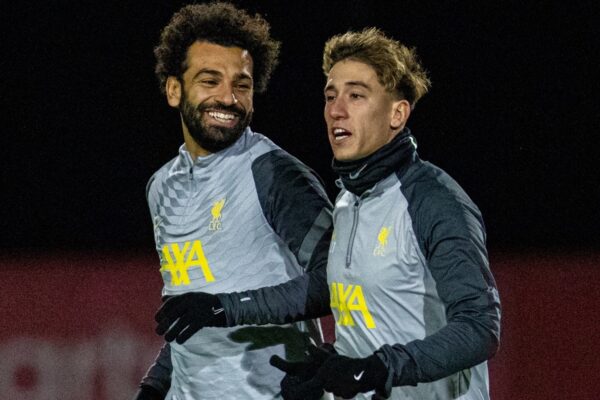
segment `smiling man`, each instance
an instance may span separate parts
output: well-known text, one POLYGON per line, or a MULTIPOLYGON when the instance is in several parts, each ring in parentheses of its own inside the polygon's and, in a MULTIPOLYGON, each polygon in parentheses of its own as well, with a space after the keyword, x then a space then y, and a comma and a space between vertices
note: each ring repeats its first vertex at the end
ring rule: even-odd
POLYGON ((253 81, 252 76, 253 62, 249 52, 238 47, 227 47, 204 41, 197 41, 189 47, 185 61, 187 68, 181 77, 169 76, 166 82, 166 94, 169 105, 180 110, 184 138, 186 149, 194 159, 200 156, 207 156, 227 148, 237 141, 251 121, 253 109, 253 81))
MULTIPOLYGON (((297 291, 304 291, 310 274, 324 278, 327 252, 331 231, 331 206, 318 178, 310 169, 262 135, 251 130, 254 92, 263 92, 278 58, 279 44, 270 37, 268 24, 260 15, 253 16, 225 2, 186 6, 176 13, 162 32, 155 54, 157 59, 156 74, 169 105, 180 112, 184 143, 177 156, 157 171, 148 182, 147 194, 163 282, 164 307, 157 315, 158 331, 168 341, 143 380, 135 400, 272 399, 279 397, 279 383, 285 374, 272 368, 268 361, 272 355, 297 358, 302 355, 310 341, 321 343, 321 330, 316 320, 281 326, 250 326, 229 329, 227 314, 236 314, 237 307, 253 301, 243 299, 222 304, 227 292, 248 290, 277 285, 295 278, 297 291), (169 309, 191 311, 168 321, 169 309)), ((294 305, 303 298, 291 290, 280 303, 294 305)), ((266 312, 278 310, 266 289, 264 299, 266 312)), ((327 291, 325 286, 316 291, 326 298, 327 291)))

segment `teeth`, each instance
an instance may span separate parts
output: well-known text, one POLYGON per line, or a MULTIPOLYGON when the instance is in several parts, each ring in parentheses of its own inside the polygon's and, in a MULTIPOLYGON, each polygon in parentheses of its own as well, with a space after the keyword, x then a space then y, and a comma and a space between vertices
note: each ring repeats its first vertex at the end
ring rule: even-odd
POLYGON ((213 112, 209 112, 209 115, 214 118, 222 120, 233 120, 235 117, 235 115, 231 114, 227 114, 219 112, 211 111, 213 112))
POLYGON ((344 129, 342 128, 334 128, 333 133, 335 141, 340 141, 350 136, 350 133, 344 129))

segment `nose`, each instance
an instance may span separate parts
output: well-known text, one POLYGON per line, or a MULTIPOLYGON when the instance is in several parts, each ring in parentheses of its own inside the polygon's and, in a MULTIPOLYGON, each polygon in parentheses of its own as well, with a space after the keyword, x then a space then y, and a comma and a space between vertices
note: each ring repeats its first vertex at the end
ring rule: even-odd
POLYGON ((347 117, 347 112, 346 105, 343 100, 338 97, 338 98, 331 100, 326 106, 326 111, 329 116, 333 119, 341 119, 347 117))
POLYGON ((217 96, 217 98, 222 104, 227 105, 233 105, 238 103, 238 99, 236 97, 233 89, 233 85, 231 84, 224 83, 221 88, 217 96))

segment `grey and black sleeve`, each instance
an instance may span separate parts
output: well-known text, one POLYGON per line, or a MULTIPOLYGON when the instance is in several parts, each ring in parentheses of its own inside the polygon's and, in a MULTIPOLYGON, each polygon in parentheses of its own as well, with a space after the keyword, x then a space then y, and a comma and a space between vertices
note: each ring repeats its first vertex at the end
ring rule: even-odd
POLYGON ((247 324, 280 324, 320 317, 331 313, 329 306, 329 293, 326 280, 326 271, 327 257, 332 229, 332 206, 318 177, 312 170, 293 157, 281 150, 275 150, 258 157, 252 165, 252 171, 260 203, 267 221, 294 254, 304 271, 302 275, 282 284, 239 293, 219 294, 220 299, 226 311, 229 326, 247 324))
POLYGON ((419 382, 431 382, 476 365, 492 357, 499 345, 500 335, 500 300, 495 282, 489 267, 487 251, 485 245, 485 230, 480 211, 454 181, 443 172, 433 179, 424 181, 435 181, 437 186, 442 181, 443 191, 426 184, 407 185, 405 196, 409 201, 409 210, 419 245, 436 284, 438 294, 446 307, 447 325, 430 336, 404 344, 383 345, 376 353, 388 367, 389 375, 386 389, 390 391, 392 386, 415 385, 419 382))
MULTIPOLYGON (((162 393, 164 398, 170 387, 171 381, 172 366, 170 346, 168 342, 165 342, 158 354, 154 362, 147 371, 140 384, 140 387, 149 386, 162 393)), ((151 217, 154 218, 153 209, 154 199, 151 198, 151 187, 155 180, 155 174, 150 179, 146 187, 146 196, 150 209, 151 217)))
POLYGON ((140 387, 149 386, 155 389, 164 396, 166 395, 170 387, 171 381, 172 365, 171 361, 170 346, 166 341, 157 356, 154 363, 150 367, 140 383, 140 387))

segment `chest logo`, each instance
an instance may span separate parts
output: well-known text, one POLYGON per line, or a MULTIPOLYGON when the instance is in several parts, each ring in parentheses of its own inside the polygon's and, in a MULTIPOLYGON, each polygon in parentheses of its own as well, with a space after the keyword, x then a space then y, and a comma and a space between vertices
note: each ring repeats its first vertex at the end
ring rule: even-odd
POLYGON ((223 198, 215 202, 214 201, 211 211, 212 219, 209 225, 209 231, 218 231, 222 229, 222 224, 221 222, 222 216, 221 214, 226 200, 227 199, 223 198))
POLYGON ((388 238, 391 228, 392 227, 382 227, 378 234, 376 247, 374 248, 373 255, 376 256, 384 256, 387 248, 388 242, 388 238))
POLYGON ((352 312, 361 314, 368 329, 375 329, 375 323, 366 303, 363 293, 362 286, 358 285, 346 284, 332 281, 330 295, 330 306, 332 310, 337 310, 334 313, 338 325, 347 326, 355 326, 355 321, 352 312))
POLYGON ((210 282, 215 280, 203 250, 201 241, 196 240, 192 242, 185 242, 182 247, 177 243, 165 244, 162 248, 161 267, 160 271, 170 273, 171 277, 171 282, 173 286, 187 285, 191 284, 188 272, 190 268, 199 267, 202 271, 206 281, 210 282))

